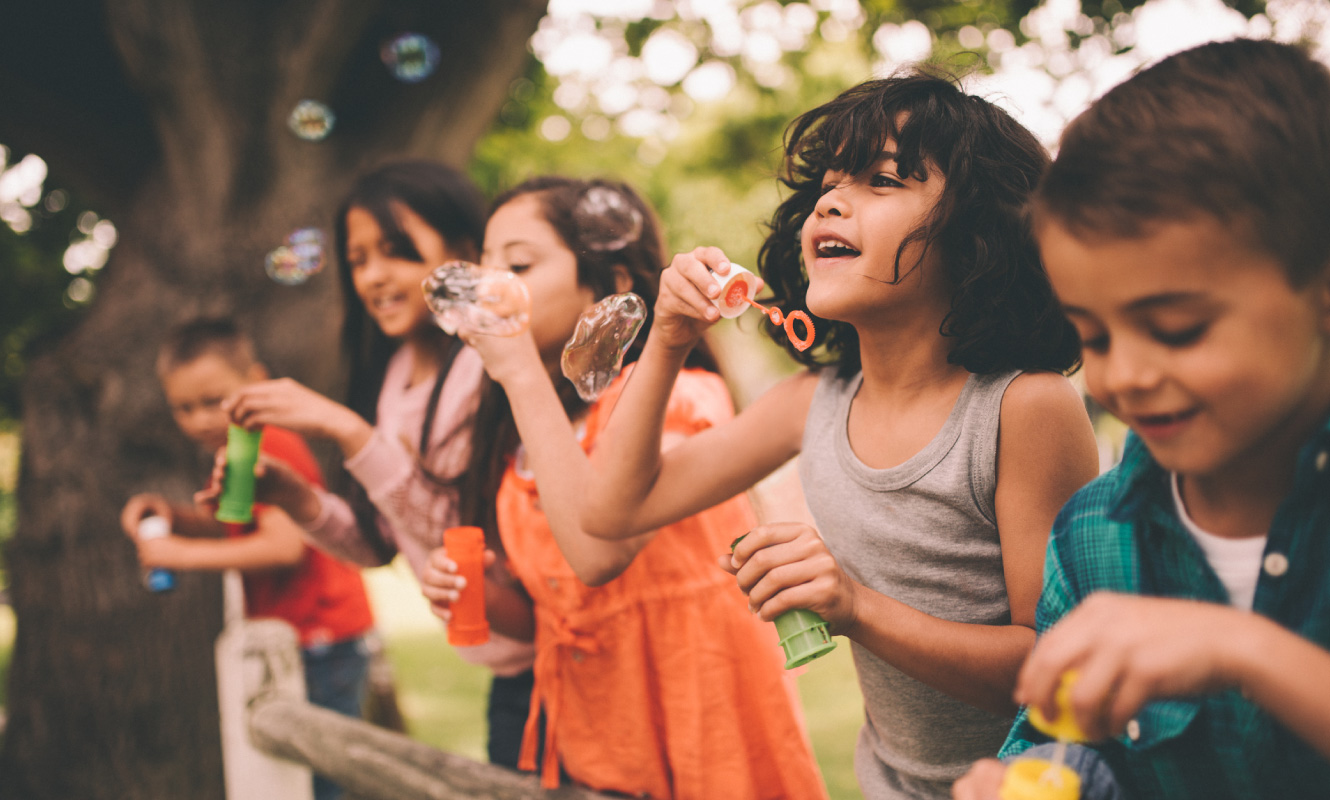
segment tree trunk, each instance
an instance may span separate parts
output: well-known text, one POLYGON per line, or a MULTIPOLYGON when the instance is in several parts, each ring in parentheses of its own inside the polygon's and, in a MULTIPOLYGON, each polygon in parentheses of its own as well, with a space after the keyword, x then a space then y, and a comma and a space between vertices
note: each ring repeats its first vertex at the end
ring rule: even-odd
POLYGON ((184 501, 205 477, 204 464, 171 422, 151 365, 164 329, 200 313, 233 315, 252 332, 269 367, 324 391, 339 392, 340 297, 334 265, 298 288, 274 284, 263 273, 264 256, 294 228, 316 226, 330 233, 333 206, 361 169, 392 157, 421 156, 462 164, 506 96, 506 88, 528 57, 525 44, 544 10, 542 0, 381 0, 113 0, 49 0, 7 6, 0 23, 0 140, 46 158, 54 177, 114 221, 121 236, 88 315, 74 331, 33 359, 25 383, 17 532, 6 551, 17 623, 0 785, 6 798, 221 798, 222 786, 212 642, 221 623, 219 580, 209 575, 183 575, 175 592, 160 597, 144 591, 132 546, 119 530, 118 511, 129 494, 151 489, 184 501), (381 41, 408 29, 434 38, 443 57, 433 77, 413 86, 394 80, 377 57, 381 41), (322 101, 337 113, 336 127, 322 143, 297 139, 285 126, 288 113, 304 97, 322 101))

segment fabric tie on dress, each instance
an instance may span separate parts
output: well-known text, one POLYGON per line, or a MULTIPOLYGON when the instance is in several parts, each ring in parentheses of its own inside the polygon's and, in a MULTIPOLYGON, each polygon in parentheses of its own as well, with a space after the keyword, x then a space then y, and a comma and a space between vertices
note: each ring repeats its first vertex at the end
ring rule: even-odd
POLYGON ((544 629, 538 637, 543 645, 536 655, 534 666, 535 681, 529 715, 526 723, 518 768, 527 771, 536 771, 536 753, 543 709, 546 735, 541 770, 542 788, 552 789, 559 788, 560 770, 556 753, 555 733, 561 704, 561 665, 567 656, 577 660, 586 654, 600 653, 601 646, 592 633, 577 630, 572 624, 553 614, 538 614, 538 620, 544 629))

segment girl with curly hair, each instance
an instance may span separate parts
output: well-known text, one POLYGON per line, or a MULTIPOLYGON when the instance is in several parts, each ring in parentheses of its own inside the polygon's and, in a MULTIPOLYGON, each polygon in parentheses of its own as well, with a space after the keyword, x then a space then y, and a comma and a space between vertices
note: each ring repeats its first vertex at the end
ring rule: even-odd
POLYGON ((854 759, 860 785, 868 798, 944 797, 974 756, 997 752, 1015 715, 1012 695, 1018 670, 1031 648, 1048 531, 1063 501, 1098 472, 1094 437, 1082 400, 1063 373, 1077 365, 1079 341, 1052 294, 1023 209, 1049 159, 1037 140, 1003 111, 941 77, 916 72, 861 84, 796 119, 787 132, 783 182, 791 191, 775 212, 757 263, 774 305, 812 317, 812 348, 802 352, 771 332, 808 369, 784 381, 734 418, 661 452, 662 413, 685 358, 719 314, 715 303, 732 268, 722 249, 707 246, 676 256, 664 274, 649 338, 596 449, 582 519, 588 533, 610 539, 633 537, 742 492, 797 455, 802 487, 816 526, 781 521, 759 526, 720 559, 765 621, 793 608, 812 609, 851 642, 867 714, 854 759))

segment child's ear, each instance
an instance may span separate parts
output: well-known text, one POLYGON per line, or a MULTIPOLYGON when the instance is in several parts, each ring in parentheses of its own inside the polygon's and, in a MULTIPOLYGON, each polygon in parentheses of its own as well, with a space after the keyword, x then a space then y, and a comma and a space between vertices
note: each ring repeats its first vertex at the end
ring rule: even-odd
POLYGON ((633 284, 632 278, 626 266, 620 264, 616 264, 613 269, 615 288, 615 293, 623 293, 631 291, 633 284))

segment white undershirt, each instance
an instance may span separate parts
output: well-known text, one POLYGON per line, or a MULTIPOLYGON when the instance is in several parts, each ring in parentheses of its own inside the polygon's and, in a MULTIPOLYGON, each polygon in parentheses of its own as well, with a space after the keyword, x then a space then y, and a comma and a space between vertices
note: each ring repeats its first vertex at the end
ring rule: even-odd
POLYGON ((1248 611, 1252 609, 1255 592, 1260 573, 1267 536, 1235 538, 1222 537, 1203 530, 1189 516, 1180 493, 1177 473, 1171 473, 1171 484, 1176 513, 1184 526, 1193 537, 1205 555, 1210 565, 1227 590, 1233 606, 1248 611))

